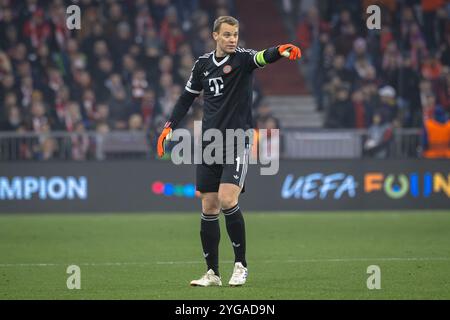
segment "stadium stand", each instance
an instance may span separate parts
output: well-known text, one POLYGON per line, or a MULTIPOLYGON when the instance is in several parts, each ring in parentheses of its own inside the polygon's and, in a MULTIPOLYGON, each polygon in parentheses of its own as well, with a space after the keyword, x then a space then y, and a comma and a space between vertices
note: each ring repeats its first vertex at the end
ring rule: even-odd
MULTIPOLYGON (((61 0, 30 0, 22 1, 2 0, 0 6, 0 147, 2 160, 64 159, 98 159, 96 136, 114 131, 139 132, 146 138, 135 139, 136 149, 126 148, 130 154, 153 159, 156 136, 175 103, 189 74, 196 57, 215 48, 210 34, 215 16, 232 14, 241 19, 241 45, 257 49, 287 41, 296 42, 304 52, 296 70, 283 61, 270 67, 273 72, 260 72, 257 76, 254 95, 255 119, 266 119, 268 113, 285 132, 286 157, 329 157, 329 146, 308 155, 301 149, 305 142, 301 133, 302 128, 315 127, 316 131, 308 136, 324 142, 320 132, 329 135, 328 130, 343 130, 357 136, 349 139, 348 153, 334 155, 339 157, 380 156, 397 155, 415 157, 421 155, 420 130, 436 108, 441 108, 448 114, 450 107, 450 5, 442 1, 297 1, 291 0, 257 1, 260 18, 252 18, 251 2, 227 0, 205 1, 158 0, 114 1, 83 0, 78 2, 82 13, 82 30, 69 30, 66 26, 66 8, 72 2, 61 0), (379 127, 389 128, 385 148, 401 146, 401 151, 378 153, 365 150, 370 133, 380 132, 379 127), (367 30, 365 9, 369 3, 381 5, 383 29, 367 30), (274 23, 269 32, 261 31, 261 22, 270 18, 274 23)), ((188 128, 202 117, 201 97, 194 104, 183 125, 188 128)), ((265 121, 258 121, 258 127, 265 127, 265 121)))

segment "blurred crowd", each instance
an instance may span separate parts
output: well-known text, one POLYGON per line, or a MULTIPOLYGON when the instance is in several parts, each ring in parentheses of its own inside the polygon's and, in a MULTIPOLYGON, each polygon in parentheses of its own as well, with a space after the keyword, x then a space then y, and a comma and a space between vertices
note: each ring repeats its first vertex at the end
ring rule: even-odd
MULTIPOLYGON (((324 126, 328 128, 352 128, 369 129, 369 138, 365 148, 370 152, 371 146, 385 144, 392 136, 392 128, 426 128, 427 120, 432 119, 438 114, 441 123, 446 124, 450 108, 450 4, 444 0, 366 0, 362 1, 346 0, 323 1, 305 0, 283 0, 284 7, 296 27, 297 41, 304 53, 304 67, 319 109, 324 112, 326 118, 324 126), (366 23, 367 19, 366 8, 373 4, 378 5, 381 10, 381 29, 370 30, 366 23)), ((384 148, 378 156, 383 157, 387 154, 384 148)))
MULTIPOLYGON (((212 25, 216 16, 235 14, 232 0, 201 1, 197 0, 137 0, 133 1, 93 0, 66 1, 62 0, 26 0, 22 1, 0 0, 0 131, 9 131, 43 133, 58 131, 83 133, 91 130, 104 133, 118 130, 145 131, 150 139, 149 146, 154 146, 155 137, 170 114, 189 76, 196 57, 215 49, 215 43, 211 36, 212 25), (66 26, 66 8, 75 3, 81 8, 81 29, 69 30, 66 26)), ((26 152, 22 158, 51 158, 58 144, 49 137, 26 152)), ((88 139, 72 142, 72 158, 83 159, 89 156, 88 139)), ((183 125, 189 128, 193 121, 202 119, 201 98, 196 100, 183 125)))
MULTIPOLYGON (((93 154, 86 132, 134 131, 147 133, 149 149, 154 148, 157 136, 183 89, 196 57, 216 49, 211 34, 213 20, 220 15, 237 15, 233 0, 26 0, 22 1, 0 0, 0 131, 41 133, 41 138, 30 147, 19 148, 21 159, 51 159, 58 149, 58 142, 45 133, 56 131, 80 133, 70 143, 71 159, 87 159, 93 154), (81 8, 81 30, 69 30, 66 26, 66 8, 75 3, 81 8)), ((330 1, 308 0, 280 0, 296 32, 296 42, 303 50, 302 65, 318 106, 326 115, 325 128, 355 128, 368 129, 369 137, 364 145, 367 153, 386 157, 385 145, 391 139, 393 127, 427 127, 429 119, 446 125, 450 106, 450 4, 443 0, 338 0, 330 1), (368 30, 366 8, 371 3, 381 7, 381 30, 368 30)), ((262 95, 256 83, 254 95, 255 122, 258 128, 279 128, 278 120, 272 115, 268 106, 261 105, 262 95)), ((195 102, 181 125, 189 129, 202 118, 202 96, 195 102)), ((423 147, 428 148, 431 135, 425 130, 423 137, 423 147)), ((240 45, 246 46, 241 36, 240 45)))

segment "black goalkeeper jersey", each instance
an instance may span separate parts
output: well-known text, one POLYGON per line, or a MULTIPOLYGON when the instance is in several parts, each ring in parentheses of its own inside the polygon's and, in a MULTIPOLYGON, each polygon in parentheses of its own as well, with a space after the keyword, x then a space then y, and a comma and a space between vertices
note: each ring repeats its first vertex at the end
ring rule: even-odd
POLYGON ((218 129, 225 135, 225 129, 241 129, 246 130, 253 127, 252 111, 251 110, 252 102, 253 70, 262 67, 256 61, 255 56, 258 51, 238 47, 234 53, 230 54, 219 60, 215 57, 214 52, 208 53, 200 57, 194 64, 191 75, 186 85, 185 89, 192 94, 199 95, 203 89, 204 101, 202 131, 213 128, 218 129))

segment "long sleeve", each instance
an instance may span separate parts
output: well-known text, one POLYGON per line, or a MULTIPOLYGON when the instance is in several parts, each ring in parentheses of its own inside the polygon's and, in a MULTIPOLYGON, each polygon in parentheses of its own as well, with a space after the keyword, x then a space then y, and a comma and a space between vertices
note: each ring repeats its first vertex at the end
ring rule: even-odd
POLYGON ((259 51, 252 50, 250 49, 240 49, 244 52, 246 52, 249 54, 248 63, 250 67, 250 70, 253 70, 257 68, 263 68, 268 64, 274 63, 275 62, 282 58, 278 51, 278 47, 272 47, 259 51))
POLYGON ((197 94, 194 94, 186 90, 181 94, 181 95, 175 105, 171 115, 169 119, 169 126, 173 129, 175 129, 184 117, 188 111, 193 102, 197 96, 197 94))
POLYGON ((186 84, 184 92, 182 93, 174 107, 171 116, 167 125, 174 129, 180 122, 185 116, 196 97, 200 94, 203 89, 200 77, 200 64, 198 59, 194 65, 192 69, 190 77, 186 84))

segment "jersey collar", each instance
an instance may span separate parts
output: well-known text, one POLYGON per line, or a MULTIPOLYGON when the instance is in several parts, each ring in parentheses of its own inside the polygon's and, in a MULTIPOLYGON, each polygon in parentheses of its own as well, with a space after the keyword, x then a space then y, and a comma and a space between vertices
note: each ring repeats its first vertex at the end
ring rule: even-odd
POLYGON ((220 66, 226 62, 229 58, 230 56, 229 54, 224 57, 220 62, 217 62, 215 58, 215 52, 214 50, 212 57, 212 59, 215 65, 219 67, 220 66))

